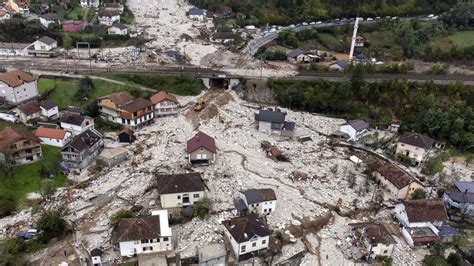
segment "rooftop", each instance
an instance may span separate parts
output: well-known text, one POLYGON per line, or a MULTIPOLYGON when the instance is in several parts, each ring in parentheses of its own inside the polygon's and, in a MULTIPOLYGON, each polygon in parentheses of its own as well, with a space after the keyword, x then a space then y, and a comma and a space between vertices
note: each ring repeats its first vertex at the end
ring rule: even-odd
POLYGON ((389 230, 387 229, 385 224, 366 222, 368 223, 356 223, 351 225, 358 233, 363 235, 370 244, 376 244, 381 243, 386 245, 393 244, 398 244, 392 236, 389 230))
POLYGON ((138 98, 120 107, 127 112, 133 113, 147 108, 148 107, 152 106, 152 103, 149 101, 145 99, 141 98, 138 98))
POLYGON ((37 138, 43 137, 55 139, 64 139, 66 132, 65 130, 61 129, 49 128, 43 127, 39 127, 35 132, 35 136, 39 137, 37 138))
POLYGON ((267 201, 272 201, 277 199, 275 193, 273 189, 250 189, 245 191, 241 191, 241 192, 245 197, 247 201, 248 205, 249 204, 259 203, 267 201))
POLYGON ((166 99, 167 100, 177 103, 178 103, 177 97, 165 91, 161 91, 151 96, 151 98, 150 99, 153 104, 156 104, 166 99))
POLYGON ((3 73, 0 73, 0 81, 5 82, 8 86, 13 87, 17 87, 21 85, 25 82, 31 82, 36 80, 37 79, 30 74, 29 74, 20 70, 15 70, 7 72, 3 73))
POLYGON ((68 146, 72 147, 78 151, 81 152, 92 147, 102 139, 102 137, 97 131, 89 129, 74 137, 74 139, 67 145, 63 149, 67 148, 68 146))
POLYGON ((304 54, 304 51, 298 48, 298 49, 293 50, 287 53, 287 57, 295 58, 296 57, 302 54, 304 54))
POLYGON ((436 141, 424 135, 418 133, 408 132, 404 132, 399 138, 399 142, 402 143, 418 147, 425 149, 430 149, 435 142, 436 141))
POLYGON ((121 106, 129 103, 133 101, 135 99, 134 98, 129 92, 125 91, 119 91, 121 92, 116 92, 111 94, 100 97, 99 98, 100 100, 105 99, 107 99, 111 101, 120 107, 121 106))
POLYGON ((395 165, 388 162, 382 161, 377 161, 370 164, 373 171, 376 171, 386 178, 389 182, 393 184, 396 188, 401 189, 409 185, 414 182, 417 182, 417 180, 395 165))
POLYGON ((196 8, 192 8, 188 11, 188 15, 192 15, 201 16, 205 14, 205 10, 203 9, 196 8))
POLYGON ((169 194, 186 192, 190 192, 205 191, 205 185, 200 173, 183 173, 185 174, 180 174, 158 175, 156 176, 159 194, 169 194))
POLYGON ((261 121, 277 123, 283 123, 285 122, 285 118, 287 114, 286 112, 282 112, 281 110, 277 108, 273 109, 269 108, 270 109, 260 110, 258 114, 255 114, 255 118, 257 121, 261 121))
POLYGON ((472 181, 454 181, 454 186, 461 192, 463 192, 474 193, 474 182, 472 181))
POLYGON ((423 222, 444 221, 448 220, 447 212, 443 201, 439 199, 434 199, 430 200, 409 200, 404 202, 405 208, 409 222, 412 223, 423 222))
POLYGON ((116 244, 117 243, 128 241, 150 239, 157 238, 161 238, 160 223, 160 219, 159 215, 155 215, 151 216, 148 216, 132 218, 121 218, 117 225, 112 232, 112 243, 116 244))
POLYGON ((368 123, 363 120, 348 120, 347 123, 343 124, 344 125, 349 125, 353 128, 358 132, 365 130, 369 128, 369 123, 368 123))
POLYGON ((58 106, 52 101, 53 100, 46 99, 48 100, 43 101, 40 103, 40 107, 41 107, 47 110, 53 109, 53 108, 58 106))
POLYGON ((215 141, 212 137, 200 131, 199 132, 195 134, 192 138, 187 141, 187 152, 188 154, 200 148, 204 148, 213 153, 216 153, 216 148, 215 141))
POLYGON ((41 111, 40 107, 38 103, 34 101, 31 101, 17 106, 17 109, 23 113, 27 115, 31 115, 36 113, 41 112, 41 111))
POLYGON ((247 241, 255 236, 263 237, 268 236, 272 233, 263 222, 254 214, 250 214, 245 217, 239 217, 224 221, 222 222, 226 229, 230 233, 237 243, 241 243, 247 241))
POLYGON ((79 114, 68 112, 66 112, 61 116, 60 121, 61 123, 65 123, 69 124, 76 125, 80 126, 86 118, 85 116, 79 114))
POLYGON ((58 41, 56 41, 56 40, 47 36, 44 36, 40 38, 41 39, 36 40, 45 44, 50 45, 58 41))

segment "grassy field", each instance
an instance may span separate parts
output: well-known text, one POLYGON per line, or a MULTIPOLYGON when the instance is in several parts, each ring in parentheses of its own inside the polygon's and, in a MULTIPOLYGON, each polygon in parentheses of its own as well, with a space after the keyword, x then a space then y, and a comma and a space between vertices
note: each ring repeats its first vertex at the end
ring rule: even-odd
POLYGON ((87 100, 76 99, 75 95, 79 89, 79 80, 70 79, 66 80, 60 79, 40 78, 38 82, 38 89, 40 94, 44 93, 50 89, 55 89, 52 93, 48 98, 52 100, 57 104, 60 109, 65 109, 69 106, 83 106, 91 101, 95 100, 99 97, 115 92, 125 90, 131 91, 133 88, 129 86, 124 86, 100 80, 91 80, 94 88, 88 93, 87 100))
POLYGON ((67 19, 76 20, 82 20, 86 11, 85 9, 79 6, 77 6, 69 12, 66 17, 67 19))
POLYGON ((464 31, 460 32, 456 32, 450 35, 449 34, 449 38, 452 42, 455 47, 456 45, 456 48, 465 48, 474 45, 474 31, 464 31))
POLYGON ((42 182, 45 178, 40 176, 40 170, 43 164, 50 172, 53 172, 55 176, 52 179, 54 184, 59 187, 65 185, 66 181, 65 177, 57 170, 60 157, 59 148, 43 145, 42 148, 44 160, 37 162, 20 166, 14 168, 11 176, 6 173, 2 170, 0 170, 0 194, 5 195, 10 195, 15 199, 17 203, 21 202, 25 197, 27 193, 38 191, 40 189, 42 182))

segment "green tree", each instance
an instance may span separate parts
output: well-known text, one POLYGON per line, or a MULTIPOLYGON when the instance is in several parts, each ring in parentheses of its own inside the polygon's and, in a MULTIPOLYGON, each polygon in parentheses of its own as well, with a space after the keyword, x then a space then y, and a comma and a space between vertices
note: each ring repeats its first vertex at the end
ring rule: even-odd
POLYGON ((211 199, 206 197, 205 197, 193 203, 193 217, 198 217, 201 219, 202 219, 206 218, 212 208, 213 203, 211 199))
POLYGON ((419 188, 414 191, 413 192, 411 195, 411 199, 417 200, 418 199, 426 199, 427 193, 421 188, 419 188))
POLYGON ((462 256, 460 254, 454 253, 450 253, 447 259, 447 261, 450 265, 451 266, 461 266, 462 264, 462 256))
POLYGON ((121 209, 112 215, 110 218, 109 224, 113 227, 115 227, 122 218, 132 218, 136 216, 136 215, 133 211, 126 209, 121 209))
POLYGON ((14 198, 11 194, 5 193, 0 195, 0 218, 10 215, 16 208, 16 203, 14 198))
POLYGON ((442 172, 444 167, 441 162, 440 162, 435 158, 433 158, 428 160, 423 164, 422 173, 424 174, 432 176, 436 174, 437 173, 442 172))
POLYGON ((60 207, 56 209, 47 210, 43 212, 37 222, 37 229, 41 231, 40 238, 40 242, 47 243, 51 240, 55 238, 61 238, 67 233, 66 228, 66 222, 64 218, 67 212, 67 211, 64 207, 60 207))
POLYGON ((56 187, 53 181, 54 180, 47 179, 43 179, 42 182, 39 192, 43 199, 44 200, 45 200, 51 196, 56 192, 56 187))

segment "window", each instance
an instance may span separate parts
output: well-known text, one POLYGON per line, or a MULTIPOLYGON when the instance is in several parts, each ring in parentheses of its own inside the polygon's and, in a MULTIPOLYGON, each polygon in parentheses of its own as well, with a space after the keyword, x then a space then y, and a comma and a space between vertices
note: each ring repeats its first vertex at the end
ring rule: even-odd
POLYGON ((179 194, 177 197, 178 200, 182 198, 181 197, 179 194))
POLYGON ((151 247, 143 247, 143 251, 145 252, 146 251, 153 251, 153 247, 149 246, 151 247))
POLYGON ((152 239, 152 243, 159 243, 160 241, 159 237, 158 239, 152 239))
POLYGON ((168 237, 164 237, 163 240, 165 242, 169 240, 169 238, 168 237))
POLYGON ((264 212, 267 212, 267 209, 264 209, 264 212))
POLYGON ((241 248, 241 253, 247 252, 246 251, 246 245, 242 245, 241 248))
POLYGON ((268 212, 271 212, 273 210, 270 208, 269 207, 268 212))
POLYGON ((384 250, 384 252, 382 253, 387 254, 388 250, 384 250))
POLYGON ((144 239, 146 240, 141 240, 142 245, 143 244, 146 243, 150 243, 150 240, 148 239, 144 239))
POLYGON ((134 244, 140 244, 140 240, 136 240, 135 239, 134 244))
POLYGON ((266 239, 265 239, 263 240, 262 241, 262 245, 266 244, 266 239))
POLYGON ((194 194, 193 197, 195 198, 199 198, 201 196, 198 194, 194 194))
POLYGON ((253 242, 252 245, 252 247, 256 247, 257 242, 253 242))

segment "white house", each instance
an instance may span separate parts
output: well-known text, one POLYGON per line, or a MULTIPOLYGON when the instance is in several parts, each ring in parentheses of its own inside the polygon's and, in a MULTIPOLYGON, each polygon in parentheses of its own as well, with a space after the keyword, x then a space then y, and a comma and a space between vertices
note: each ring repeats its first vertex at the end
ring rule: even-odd
POLYGON ((80 3, 81 7, 86 8, 98 8, 100 3, 100 0, 81 0, 80 3))
POLYGON ((277 108, 273 109, 269 108, 269 109, 260 110, 258 114, 255 114, 255 119, 257 122, 257 129, 261 132, 291 137, 294 135, 295 127, 295 122, 289 122, 285 121, 286 113, 277 108))
POLYGON ((352 228, 352 235, 353 245, 358 248, 362 255, 366 259, 373 259, 377 256, 388 256, 390 257, 393 253, 397 243, 393 237, 390 232, 386 227, 386 224, 383 224, 368 222, 366 223, 359 223, 349 224, 352 228))
POLYGON ((47 28, 52 24, 58 23, 57 22, 58 20, 52 14, 48 13, 46 14, 44 14, 39 17, 40 22, 43 26, 43 27, 47 28))
POLYGON ((49 100, 42 101, 39 106, 40 106, 41 112, 41 116, 42 116, 48 119, 55 119, 59 118, 59 112, 58 107, 53 101, 48 99, 49 100))
POLYGON ((26 56, 27 52, 26 48, 31 44, 27 43, 12 43, 0 42, 0 55, 3 56, 26 56))
POLYGON ((26 48, 29 55, 47 57, 53 55, 54 51, 58 46, 58 44, 56 40, 47 36, 42 37, 31 44, 26 48))
POLYGON ((128 35, 128 28, 127 26, 120 23, 117 23, 115 24, 109 28, 108 29, 108 34, 111 35, 118 35, 123 36, 128 35))
POLYGON ((349 62, 345 60, 340 60, 328 65, 329 69, 333 70, 342 71, 349 66, 349 62))
POLYGON ((399 138, 396 148, 396 154, 401 154, 413 160, 414 165, 418 165, 424 161, 435 142, 436 141, 424 135, 416 133, 410 132, 404 132, 399 138))
POLYGON ((18 103, 38 97, 37 83, 37 79, 33 76, 20 70, 15 70, 8 72, 4 73, 0 73, 0 97, 4 98, 7 102, 18 103))
POLYGON ((230 243, 235 254, 239 261, 250 259, 257 251, 266 249, 269 245, 269 239, 271 232, 263 222, 254 214, 246 215, 248 216, 235 218, 228 220, 222 222, 225 228, 224 233, 230 243))
POLYGON ((474 181, 454 181, 454 186, 458 191, 446 191, 443 196, 443 199, 450 207, 458 209, 463 213, 467 214, 472 215, 474 214, 474 181))
POLYGON ((198 21, 203 21, 206 15, 206 11, 204 9, 192 8, 188 11, 188 17, 193 20, 198 21))
POLYGON ((35 101, 29 101, 31 102, 24 103, 17 106, 16 110, 18 117, 20 121, 26 124, 28 120, 40 118, 41 114, 41 110, 37 102, 35 101))
POLYGON ((92 250, 91 249, 90 254, 93 266, 101 266, 102 264, 102 259, 101 257, 103 253, 101 249, 96 248, 92 250))
POLYGON ((200 199, 204 198, 206 186, 200 174, 201 173, 186 173, 184 174, 156 175, 158 191, 160 196, 161 208, 176 208, 190 206, 200 199))
POLYGON ((247 211, 261 215, 265 215, 275 211, 276 207, 276 202, 277 198, 273 189, 248 189, 250 190, 240 191, 240 199, 244 205, 247 211))
POLYGON ((72 136, 72 133, 66 131, 62 129, 48 128, 44 127, 40 127, 35 131, 35 135, 41 140, 41 144, 53 146, 62 148, 63 147, 68 143, 72 136))
POLYGON ((306 55, 305 55, 304 51, 298 48, 287 53, 287 60, 291 62, 309 62, 310 58, 306 55))
POLYGON ((172 115, 176 115, 178 113, 179 103, 176 97, 176 96, 173 95, 165 91, 161 91, 157 93, 150 97, 150 100, 154 106, 155 110, 155 117, 162 116, 172 115))
POLYGON ((424 245, 433 242, 438 238, 439 230, 437 227, 442 226, 444 222, 447 222, 448 218, 445 206, 443 201, 439 199, 433 199, 431 200, 409 200, 395 205, 394 211, 393 212, 396 219, 398 220, 402 227, 402 234, 406 241, 411 245, 424 245))
POLYGON ((199 130, 192 138, 187 141, 186 151, 188 155, 188 161, 191 163, 214 163, 216 159, 217 148, 215 144, 215 140, 210 136, 200 131, 199 130))
POLYGON ((104 9, 100 9, 98 13, 99 23, 99 24, 108 26, 112 26, 115 22, 120 22, 120 13, 117 11, 113 11, 104 9))
POLYGON ((170 227, 169 227, 168 214, 167 210, 161 210, 157 211, 153 211, 152 215, 132 218, 122 218, 112 232, 112 243, 115 248, 119 250, 121 256, 130 256, 160 252, 172 250, 172 232, 170 227))
POLYGON ((74 113, 69 112, 65 112, 60 118, 60 124, 61 128, 71 132, 73 136, 79 135, 80 133, 84 132, 89 129, 94 129, 94 122, 93 118, 74 113))
POLYGON ((346 123, 341 125, 340 127, 340 131, 347 134, 349 136, 349 140, 357 141, 358 140, 366 133, 369 127, 368 123, 362 120, 350 120, 346 123))

